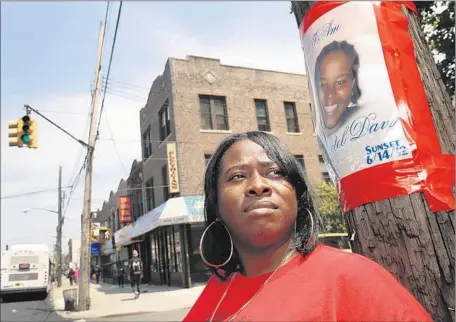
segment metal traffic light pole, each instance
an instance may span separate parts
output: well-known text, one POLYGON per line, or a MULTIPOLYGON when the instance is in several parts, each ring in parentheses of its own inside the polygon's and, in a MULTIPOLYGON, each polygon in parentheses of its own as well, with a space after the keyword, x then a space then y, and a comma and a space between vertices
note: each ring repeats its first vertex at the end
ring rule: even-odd
POLYGON ((84 311, 90 309, 90 296, 89 298, 90 281, 89 277, 90 271, 90 241, 91 219, 91 201, 92 179, 92 172, 94 149, 96 140, 98 116, 100 108, 99 102, 101 83, 101 66, 103 53, 104 33, 104 23, 103 19, 100 23, 100 27, 97 56, 95 90, 92 97, 91 110, 91 122, 89 132, 89 141, 88 143, 90 147, 87 152, 87 166, 85 178, 84 201, 84 205, 82 217, 81 236, 80 276, 78 295, 78 311, 84 311))
POLYGON ((62 166, 60 166, 59 169, 59 175, 58 182, 59 186, 58 191, 58 214, 57 237, 57 246, 58 256, 57 277, 57 283, 58 287, 62 287, 62 228, 63 224, 62 207, 62 166))

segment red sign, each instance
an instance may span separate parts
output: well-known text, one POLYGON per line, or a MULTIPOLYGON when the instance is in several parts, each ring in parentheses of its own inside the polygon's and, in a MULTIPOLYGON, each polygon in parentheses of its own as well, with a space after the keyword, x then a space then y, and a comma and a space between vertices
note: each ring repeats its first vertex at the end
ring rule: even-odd
POLYGON ((123 223, 128 223, 132 221, 131 208, 131 200, 130 196, 121 196, 120 199, 120 222, 123 223))
POLYGON ((30 265, 28 264, 19 264, 19 270, 25 270, 29 269, 30 265))

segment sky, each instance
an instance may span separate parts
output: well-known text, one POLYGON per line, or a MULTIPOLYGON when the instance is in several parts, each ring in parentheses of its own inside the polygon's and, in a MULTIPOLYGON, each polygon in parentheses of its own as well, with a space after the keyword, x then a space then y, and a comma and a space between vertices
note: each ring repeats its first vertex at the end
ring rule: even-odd
MULTIPOLYGON (((63 233, 64 252, 70 238, 80 238, 80 226, 83 203, 84 172, 77 183, 69 200, 70 189, 83 162, 85 150, 80 144, 37 115, 33 115, 38 125, 39 149, 8 147, 8 123, 24 116, 23 104, 28 104, 41 112, 64 129, 87 142, 88 130, 88 115, 95 76, 96 56, 100 21, 105 17, 107 2, 1 2, 1 250, 8 245, 23 243, 45 243, 51 248, 55 242, 57 214, 41 209, 58 210, 57 191, 59 165, 63 170, 62 185, 66 196, 63 233), (14 197, 10 196, 51 189, 47 192, 14 197)), ((187 54, 220 59, 222 64, 242 66, 288 72, 304 73, 305 69, 297 25, 288 1, 274 2, 169 2, 124 2, 122 9, 108 87, 94 159, 92 195, 92 211, 98 210, 109 196, 110 190, 116 191, 121 178, 128 178, 133 160, 141 158, 139 112, 144 105, 153 80, 162 73, 168 57, 185 58, 187 54)), ((119 2, 112 2, 108 18, 102 69, 105 78, 112 44, 119 2)))

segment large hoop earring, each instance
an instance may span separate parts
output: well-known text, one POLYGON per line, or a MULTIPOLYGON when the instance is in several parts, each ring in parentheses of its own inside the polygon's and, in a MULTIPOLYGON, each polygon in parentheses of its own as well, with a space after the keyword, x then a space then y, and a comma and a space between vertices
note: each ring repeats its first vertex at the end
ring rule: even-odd
MULTIPOLYGON (((304 209, 308 212, 311 222, 311 227, 309 237, 304 247, 305 248, 311 241, 313 235, 314 227, 314 221, 313 216, 311 212, 308 208, 306 208, 304 209)), ((295 223, 295 236, 299 235, 298 234, 296 221, 295 223)))
POLYGON ((204 230, 200 240, 200 255, 203 261, 207 266, 212 267, 217 269, 226 265, 232 258, 234 251, 234 247, 232 237, 228 229, 224 223, 218 219, 214 221, 204 230), (208 229, 214 224, 218 222, 224 227, 228 234, 230 241, 230 254, 227 260, 221 264, 213 264, 211 263, 205 258, 203 248, 203 241, 208 229))
POLYGON ((313 235, 314 227, 314 221, 313 216, 311 212, 308 208, 305 208, 309 214, 311 221, 311 227, 309 239, 309 241, 312 235, 313 235))

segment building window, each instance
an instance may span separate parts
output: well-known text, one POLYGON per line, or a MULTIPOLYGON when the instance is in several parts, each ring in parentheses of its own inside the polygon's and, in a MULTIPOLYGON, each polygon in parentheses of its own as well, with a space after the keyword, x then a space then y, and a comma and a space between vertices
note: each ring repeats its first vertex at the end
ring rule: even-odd
POLYGON ((305 170, 305 164, 303 155, 294 155, 294 156, 300 165, 302 166, 303 170, 305 170))
POLYGON ((206 169, 212 156, 212 154, 206 154, 204 155, 205 161, 205 167, 206 169))
POLYGON ((152 210, 155 206, 155 201, 154 186, 154 182, 152 177, 150 180, 146 182, 146 203, 147 211, 148 211, 152 210))
POLYGON ((296 110, 296 106, 294 102, 284 102, 285 113, 287 126, 287 132, 290 133, 299 133, 299 126, 297 114, 296 110))
POLYGON ((331 183, 330 184, 332 183, 330 176, 328 172, 324 172, 322 173, 323 179, 323 181, 327 183, 331 183))
POLYGON ((168 179, 167 169, 167 165, 164 165, 162 168, 162 175, 163 189, 163 193, 164 201, 162 202, 166 202, 169 198, 169 194, 168 179))
POLYGON ((170 135, 171 131, 170 121, 169 106, 169 100, 167 99, 162 107, 159 112, 159 128, 160 134, 159 132, 160 141, 163 141, 170 135))
POLYGON ((149 126, 144 132, 142 135, 142 139, 143 155, 143 159, 147 159, 152 153, 151 133, 151 127, 149 126))
MULTIPOLYGON (((143 209, 142 191, 141 190, 137 190, 135 193, 136 203, 137 207, 136 208, 136 218, 138 218, 144 214, 143 209)), ((155 203, 154 201, 153 199, 153 203, 155 203)))
POLYGON ((256 99, 254 100, 255 104, 256 118, 257 118, 258 128, 259 131, 263 131, 270 132, 270 124, 268 110, 267 105, 267 101, 262 99, 256 99))
POLYGON ((228 117, 227 113, 226 98, 219 96, 215 96, 199 95, 200 109, 200 119, 201 129, 206 130, 229 130, 228 117))
POLYGON ((120 220, 120 210, 118 209, 116 209, 116 229, 114 230, 118 231, 116 230, 120 230, 121 225, 120 220))
POLYGON ((323 156, 324 155, 319 154, 318 157, 319 163, 325 163, 323 156))

